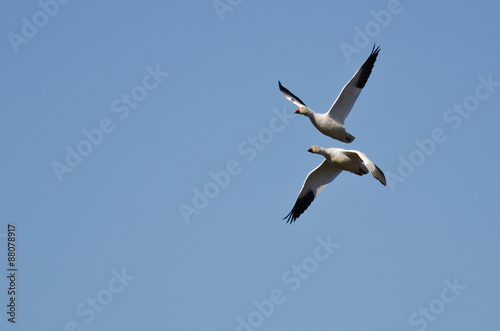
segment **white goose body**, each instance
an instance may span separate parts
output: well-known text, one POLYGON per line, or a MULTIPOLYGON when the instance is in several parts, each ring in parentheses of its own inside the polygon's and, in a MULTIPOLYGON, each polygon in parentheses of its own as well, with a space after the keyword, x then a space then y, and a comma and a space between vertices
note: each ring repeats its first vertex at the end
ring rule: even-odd
POLYGON ((322 163, 308 174, 305 180, 295 203, 291 211, 284 219, 287 219, 287 223, 292 223, 306 210, 318 194, 344 170, 354 173, 361 176, 370 173, 385 186, 386 184, 386 179, 383 173, 364 153, 354 150, 348 150, 337 148, 326 148, 314 146, 308 149, 309 152, 323 155, 325 159, 322 163))
POLYGON ((317 113, 310 109, 302 101, 279 82, 279 88, 283 95, 290 101, 299 107, 295 112, 307 116, 318 130, 322 133, 334 139, 347 143, 351 142, 356 138, 345 130, 345 120, 365 85, 371 73, 380 50, 380 47, 375 48, 375 44, 371 53, 364 63, 344 87, 333 104, 328 112, 324 113, 317 113))
POLYGON ((308 116, 313 125, 323 134, 337 140, 348 143, 352 142, 356 138, 350 134, 346 131, 345 124, 342 124, 331 119, 328 114, 316 113, 308 108, 305 115, 308 116))
POLYGON ((328 163, 332 166, 342 170, 348 171, 354 173, 358 175, 363 175, 368 173, 369 171, 360 156, 359 151, 350 150, 346 150, 338 148, 326 148, 318 147, 316 151, 312 151, 314 152, 323 155, 328 163))

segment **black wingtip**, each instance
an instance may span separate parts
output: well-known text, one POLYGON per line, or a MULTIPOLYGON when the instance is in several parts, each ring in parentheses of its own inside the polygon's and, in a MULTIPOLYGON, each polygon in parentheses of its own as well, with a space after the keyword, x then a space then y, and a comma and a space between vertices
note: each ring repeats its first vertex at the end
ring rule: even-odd
POLYGON ((376 48, 376 44, 374 44, 370 55, 374 55, 374 54, 378 55, 378 53, 379 53, 381 49, 380 46, 377 46, 376 48))
POLYGON ((379 173, 377 174, 376 179, 378 179, 385 187, 386 185, 386 179, 385 175, 381 169, 376 165, 375 166, 375 167, 379 173))
POLYGON ((289 214, 283 218, 283 220, 287 219, 287 223, 293 224, 292 223, 298 218, 299 218, 302 213, 307 209, 314 199, 316 195, 312 192, 314 191, 309 191, 307 194, 297 199, 296 203, 295 204, 289 214))
POLYGON ((282 85, 280 81, 278 81, 279 85, 279 88, 282 94, 291 101, 294 102, 293 100, 290 100, 290 98, 295 100, 305 106, 306 106, 304 102, 299 98, 282 85))
POLYGON ((289 92, 287 88, 282 85, 280 81, 278 81, 279 88, 283 93, 287 93, 289 94, 292 92, 289 92))
POLYGON ((296 219, 297 218, 293 216, 293 211, 290 211, 290 213, 286 215, 283 219, 283 220, 287 219, 287 224, 292 224, 296 219))
POLYGON ((361 75, 360 75, 358 80, 356 83, 356 87, 363 89, 371 73, 375 63, 378 55, 380 51, 380 46, 377 46, 374 44, 372 51, 370 55, 361 67, 361 75))

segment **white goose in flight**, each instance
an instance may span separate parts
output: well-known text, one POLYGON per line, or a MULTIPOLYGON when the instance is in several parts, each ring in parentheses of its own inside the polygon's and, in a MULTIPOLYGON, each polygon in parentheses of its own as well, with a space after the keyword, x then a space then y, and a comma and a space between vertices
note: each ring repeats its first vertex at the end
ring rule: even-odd
POLYGON ((354 150, 348 150, 337 148, 326 148, 314 146, 308 149, 309 152, 323 155, 325 159, 321 164, 308 174, 304 182, 295 204, 290 212, 284 219, 287 219, 287 223, 292 223, 307 209, 317 195, 344 170, 360 175, 364 175, 369 172, 385 186, 387 181, 383 173, 364 153, 354 150))
POLYGON ((344 121, 350 112, 361 91, 365 85, 371 73, 373 67, 381 48, 374 45, 371 54, 350 80, 343 88, 341 92, 327 113, 316 113, 306 106, 300 99, 279 83, 280 90, 285 97, 299 107, 295 112, 307 116, 318 130, 322 133, 334 139, 347 143, 351 143, 356 137, 346 132, 344 121))

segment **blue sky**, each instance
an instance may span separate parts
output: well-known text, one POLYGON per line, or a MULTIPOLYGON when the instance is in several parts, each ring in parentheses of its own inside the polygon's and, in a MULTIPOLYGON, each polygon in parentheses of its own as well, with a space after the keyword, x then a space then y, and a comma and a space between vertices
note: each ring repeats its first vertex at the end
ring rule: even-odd
POLYGON ((250 1, 240 0, 155 2, 42 0, 5 3, 0 11, 2 106, 0 125, 2 145, 0 247, 1 330, 498 330, 500 294, 498 184, 498 163, 500 81, 498 5, 491 2, 369 1, 356 2, 250 1), (314 145, 362 150, 387 174, 387 188, 371 177, 343 173, 319 195, 306 212, 291 226, 281 219, 291 210, 306 175, 323 160, 305 150, 314 145), (317 112, 326 112, 342 87, 368 56, 374 43, 382 47, 373 72, 345 124, 356 139, 350 146, 322 135, 278 92, 278 80, 317 112), (8 320, 8 224, 16 226, 16 324, 8 320))

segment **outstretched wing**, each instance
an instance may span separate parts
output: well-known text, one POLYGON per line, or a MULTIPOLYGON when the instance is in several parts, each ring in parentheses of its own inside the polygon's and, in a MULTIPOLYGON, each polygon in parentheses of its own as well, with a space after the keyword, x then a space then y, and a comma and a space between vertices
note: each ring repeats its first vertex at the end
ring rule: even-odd
POLYGON ((347 155, 355 156, 355 157, 359 158, 359 160, 363 162, 363 163, 371 174, 385 186, 386 186, 386 179, 384 174, 381 170, 381 169, 376 166, 364 153, 357 151, 351 150, 347 150, 343 152, 343 153, 347 155))
POLYGON ((341 92, 333 104, 327 114, 333 119, 339 123, 344 124, 345 119, 348 115, 367 81, 371 73, 380 50, 380 47, 375 48, 374 44, 371 54, 361 67, 357 71, 347 84, 343 88, 341 92))
POLYGON ((314 199, 317 194, 318 194, 341 173, 341 169, 334 167, 325 160, 321 164, 308 174, 304 182, 295 204, 290 212, 284 219, 287 219, 287 223, 292 223, 307 209, 314 199))
POLYGON ((279 88, 282 94, 290 101, 299 107, 304 106, 306 106, 304 102, 303 102, 296 96, 288 90, 288 89, 281 85, 280 80, 279 82, 279 88))

